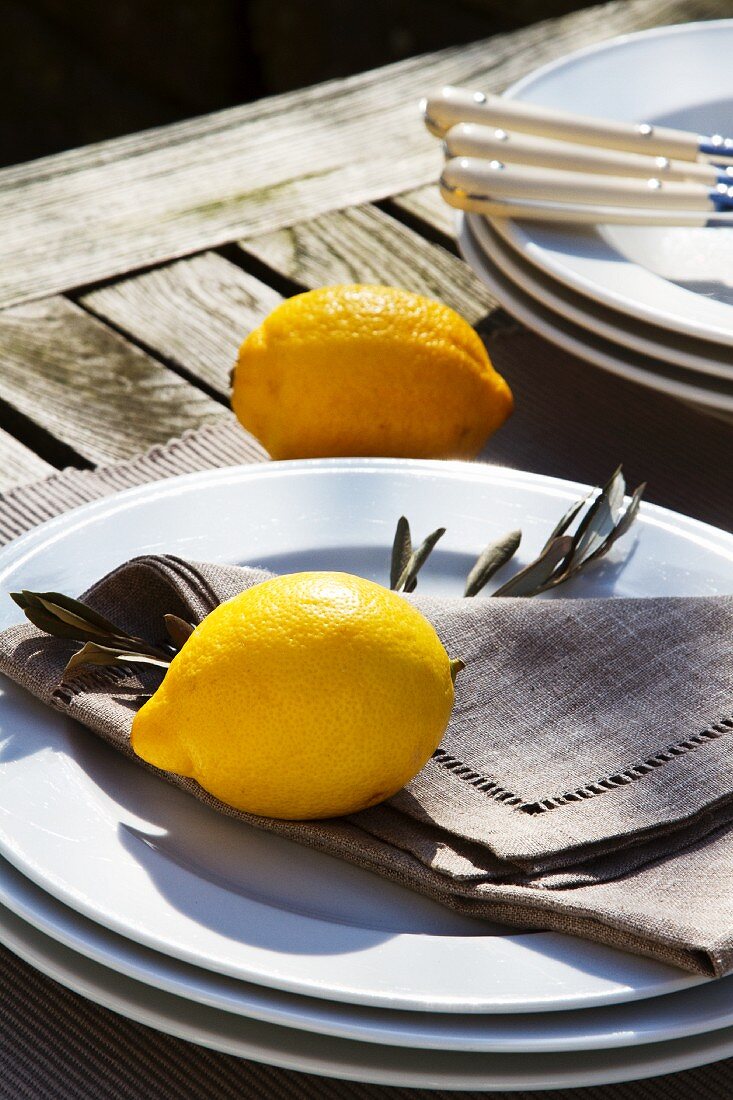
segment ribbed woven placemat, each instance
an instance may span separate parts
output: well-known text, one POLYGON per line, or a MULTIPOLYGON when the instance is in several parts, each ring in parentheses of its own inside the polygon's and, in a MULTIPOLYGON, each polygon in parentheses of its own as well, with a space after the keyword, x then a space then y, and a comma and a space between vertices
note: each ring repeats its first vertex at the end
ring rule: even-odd
POLYGON ((97 1006, 48 979, 0 947, 0 1098, 6 1100, 245 1100, 429 1100, 490 1096, 496 1100, 649 1100, 728 1100, 733 1094, 733 1060, 651 1080, 583 1089, 507 1093, 453 1092, 380 1087, 291 1072, 216 1053, 157 1032, 97 1006))
MULTIPOLYGON (((281 1070, 211 1052, 131 1022, 68 991, 0 948, 0 1100, 227 1100, 231 1098, 321 1098, 339 1100, 447 1100, 448 1096, 490 1096, 505 1100, 544 1096, 549 1100, 723 1100, 733 1096, 733 1060, 652 1080, 607 1087, 527 1093, 453 1093, 362 1085, 281 1070)), ((487 449, 487 460, 597 484, 622 459, 631 481, 649 480, 647 498, 726 528, 733 526, 733 496, 730 477, 733 427, 664 397, 589 367, 521 330, 507 330, 487 338, 493 360, 512 385, 518 411, 487 449)), ((209 427, 137 459, 96 471, 66 471, 34 486, 15 489, 0 496, 0 542, 11 539, 44 519, 102 495, 165 476, 265 458, 260 448, 233 424, 209 427)))

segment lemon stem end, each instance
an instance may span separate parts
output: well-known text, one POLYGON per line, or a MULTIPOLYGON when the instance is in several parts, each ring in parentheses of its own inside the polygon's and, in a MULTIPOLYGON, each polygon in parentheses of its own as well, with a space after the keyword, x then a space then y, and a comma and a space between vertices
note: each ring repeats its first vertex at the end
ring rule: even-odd
POLYGON ((465 667, 465 663, 461 659, 457 658, 455 659, 450 659, 449 661, 451 678, 454 686, 458 675, 465 667))

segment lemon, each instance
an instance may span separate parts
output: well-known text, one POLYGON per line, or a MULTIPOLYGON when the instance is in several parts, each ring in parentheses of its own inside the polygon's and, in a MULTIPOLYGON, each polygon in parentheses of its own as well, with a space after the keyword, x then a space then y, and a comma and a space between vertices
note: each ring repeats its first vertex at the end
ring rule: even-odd
POLYGON ((140 757, 158 767, 196 780, 208 792, 237 809, 276 818, 322 818, 354 812, 389 798, 418 772, 437 746, 448 723, 454 699, 452 664, 432 625, 402 597, 375 583, 345 573, 313 572, 282 576, 263 582, 216 608, 196 629, 173 660, 160 687, 134 717, 131 746, 140 757))
POLYGON ((382 456, 424 458, 473 458, 513 409, 512 393, 503 378, 494 370, 481 339, 466 321, 445 305, 397 287, 360 285, 330 286, 295 296, 280 304, 243 342, 233 374, 232 406, 240 422, 261 441, 274 459, 340 456, 382 456))

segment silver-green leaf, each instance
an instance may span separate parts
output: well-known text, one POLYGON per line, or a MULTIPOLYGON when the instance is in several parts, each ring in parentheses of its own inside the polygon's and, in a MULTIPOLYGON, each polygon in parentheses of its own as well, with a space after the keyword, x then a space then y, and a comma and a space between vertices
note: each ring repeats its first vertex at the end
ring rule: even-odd
POLYGON ((172 643, 176 650, 180 650, 185 644, 195 629, 195 625, 173 614, 165 614, 164 617, 165 626, 172 643))
POLYGON ((412 554, 411 536, 409 523, 405 516, 401 516, 397 524, 392 550, 390 573, 390 589, 396 589, 401 577, 408 567, 412 554))
POLYGON ((142 663, 163 668, 167 668, 170 662, 143 654, 120 650, 110 647, 102 646, 92 642, 87 642, 80 650, 71 657, 64 670, 63 677, 68 677, 82 668, 90 666, 109 666, 126 667, 132 664, 142 663))
POLYGON ((472 597, 482 590, 495 573, 513 557, 521 542, 521 530, 515 530, 488 545, 479 557, 468 575, 464 593, 464 597, 472 597))
POLYGON ((535 595, 549 585, 558 566, 568 554, 573 542, 572 537, 564 535, 554 539, 549 545, 544 548, 539 557, 515 575, 501 587, 491 594, 495 597, 522 597, 535 595))
POLYGON ((588 510, 576 533, 572 554, 568 567, 577 565, 602 545, 616 525, 623 502, 626 487, 620 465, 588 510))
POLYGON ((397 583, 395 590, 399 592, 409 593, 415 590, 417 583, 417 575, 427 560, 438 541, 445 534, 446 528, 439 528, 428 535, 418 548, 411 556, 397 583))

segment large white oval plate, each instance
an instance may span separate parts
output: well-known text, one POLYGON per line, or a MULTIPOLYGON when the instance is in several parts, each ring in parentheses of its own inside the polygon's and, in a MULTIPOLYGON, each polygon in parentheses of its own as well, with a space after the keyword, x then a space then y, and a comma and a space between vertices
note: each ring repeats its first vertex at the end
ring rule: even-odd
POLYGON ((11 912, 49 937, 49 953, 55 940, 64 955, 63 946, 139 983, 228 1013, 317 1034, 403 1048, 476 1052, 550 1053, 621 1048, 671 1041, 733 1027, 733 976, 661 997, 575 1011, 532 1013, 427 1013, 360 1005, 303 996, 256 985, 193 966, 140 945, 93 922, 65 906, 31 882, 5 861, 0 859, 0 941, 4 916, 11 912))
MULTIPOLYGON (((577 1008, 636 999, 690 987, 700 979, 659 964, 556 934, 500 934, 342 862, 229 821, 125 759, 85 731, 5 683, 0 701, 0 853, 58 900, 121 935, 197 966, 284 990, 351 1002, 430 1011, 536 1011, 577 1008)), ((380 460, 323 460, 224 469, 155 483, 67 513, 11 544, 0 555, 0 593, 22 587, 79 592, 107 570, 141 552, 172 552, 194 558, 266 565, 274 569, 344 568, 384 581, 396 518, 406 512, 417 538, 441 523, 449 528, 422 583, 423 591, 459 593, 468 568, 486 541, 517 525, 526 532, 519 564, 537 553, 558 516, 585 486, 481 465, 380 460)), ((635 534, 604 563, 576 581, 566 595, 694 595, 733 591, 733 537, 660 508, 645 506, 635 534)), ((17 620, 19 612, 6 596, 0 607, 0 627, 17 620)))
POLYGON ((38 969, 76 992, 135 1021, 210 1049, 293 1070, 358 1081, 414 1088, 493 1091, 542 1090, 608 1084, 673 1073, 729 1057, 733 1052, 733 1028, 627 1049, 557 1053, 484 1053, 415 1049, 366 1043, 314 1034, 240 1017, 142 984, 123 974, 116 973, 51 940, 7 910, 0 908, 0 941, 38 969))
MULTIPOLYGON (((733 345, 733 271, 731 264, 733 233, 729 228, 637 227, 630 226, 584 227, 509 221, 507 228, 514 246, 541 270, 585 296, 663 328, 728 345, 733 345)), ((624 36, 575 52, 528 75, 506 91, 507 97, 565 110, 614 119, 670 125, 702 134, 730 133, 733 101, 733 71, 729 62, 733 48, 733 19, 669 26, 624 36)))

